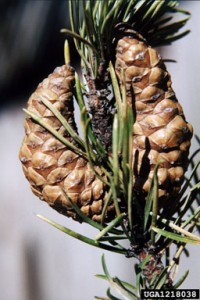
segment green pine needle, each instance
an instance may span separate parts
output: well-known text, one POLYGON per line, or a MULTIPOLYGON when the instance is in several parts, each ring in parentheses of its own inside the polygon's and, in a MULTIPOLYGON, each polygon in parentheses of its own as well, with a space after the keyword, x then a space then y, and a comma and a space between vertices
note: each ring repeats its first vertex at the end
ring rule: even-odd
POLYGON ((90 245, 91 246, 97 247, 102 249, 111 251, 119 254, 123 254, 125 255, 127 251, 128 250, 124 249, 123 250, 116 247, 111 246, 104 243, 99 242, 85 236, 72 230, 57 223, 45 217, 38 214, 37 216, 44 221, 48 223, 56 228, 61 231, 83 242, 90 245))
POLYGON ((125 213, 123 213, 121 214, 109 223, 109 225, 102 229, 98 235, 96 235, 95 240, 97 241, 101 239, 103 237, 109 232, 110 232, 110 230, 116 226, 122 221, 125 216, 125 213))
POLYGON ((189 274, 189 270, 187 270, 181 277, 174 285, 173 287, 174 289, 178 289, 185 280, 189 274))
POLYGON ((72 150, 76 153, 83 157, 87 159, 87 157, 86 153, 82 151, 82 150, 78 148, 73 144, 70 142, 60 134, 60 133, 47 123, 44 119, 30 111, 26 109, 23 109, 24 112, 28 115, 36 122, 51 133, 51 134, 61 142, 72 150))
POLYGON ((185 236, 175 233, 168 231, 152 226, 152 230, 160 235, 164 236, 165 237, 174 241, 178 241, 179 242, 193 244, 200 245, 200 238, 197 236, 193 235, 189 233, 185 233, 185 236))

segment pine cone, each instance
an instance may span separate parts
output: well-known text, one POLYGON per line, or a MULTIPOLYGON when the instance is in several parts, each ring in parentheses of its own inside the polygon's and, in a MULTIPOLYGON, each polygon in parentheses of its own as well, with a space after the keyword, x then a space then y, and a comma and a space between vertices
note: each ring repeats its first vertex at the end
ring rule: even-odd
POLYGON ((156 50, 152 48, 138 35, 134 31, 129 30, 124 37, 119 40, 117 44, 115 69, 120 83, 126 85, 127 99, 128 103, 133 106, 135 117, 133 143, 133 151, 134 189, 141 195, 145 196, 149 190, 155 167, 158 162, 162 162, 159 166, 158 170, 159 196, 159 203, 161 207, 169 198, 172 199, 177 196, 183 181, 184 174, 188 165, 188 158, 191 136, 192 138, 192 126, 186 122, 181 105, 179 103, 171 86, 172 85, 170 77, 165 65, 156 50), (125 73, 125 82, 123 82, 122 69, 125 73))
MULTIPOLYGON (((115 69, 121 85, 126 85, 127 97, 128 104, 133 106, 135 117, 133 141, 133 158, 134 190, 141 199, 145 198, 149 190, 155 167, 161 161, 158 170, 158 181, 159 187, 158 191, 160 208, 178 195, 183 179, 184 173, 187 168, 190 143, 192 135, 192 126, 186 122, 181 105, 178 102, 172 89, 170 76, 162 60, 155 49, 151 48, 143 39, 132 31, 128 31, 129 35, 119 39, 116 49, 116 58, 115 69), (123 82, 122 69, 125 73, 125 82, 123 82)), ((107 187, 96 177, 87 161, 61 143, 50 133, 41 126, 33 121, 30 117, 26 117, 25 124, 26 135, 20 150, 20 159, 23 165, 24 172, 31 185, 32 192, 61 213, 75 219, 79 219, 66 196, 66 193, 70 199, 80 207, 81 211, 94 220, 101 221, 103 208, 107 193, 107 187)), ((28 110, 38 115, 72 143, 74 142, 60 122, 46 106, 41 102, 40 97, 42 96, 49 100, 61 113, 75 131, 76 129, 74 118, 73 96, 74 70, 69 66, 63 66, 55 69, 53 73, 40 84, 28 101, 28 110)), ((112 202, 108 207, 106 217, 108 221, 114 215, 114 206, 112 202)))
MULTIPOLYGON (((103 185, 102 181, 96 178, 87 161, 69 149, 59 141, 50 133, 41 126, 33 121, 30 117, 26 117, 25 122, 25 130, 26 134, 21 147, 19 155, 25 175, 30 183, 33 193, 46 202, 52 207, 61 213, 75 219, 79 219, 71 205, 65 194, 66 193, 70 199, 80 207, 81 211, 96 221, 100 221, 103 207, 106 196, 106 190, 103 185)), ((43 96, 53 104, 61 113, 66 119, 73 129, 76 130, 74 118, 73 96, 74 74, 74 70, 69 66, 64 65, 55 69, 56 70, 40 83, 36 90, 31 96, 28 101, 28 110, 40 116, 62 135, 73 143, 72 139, 63 127, 60 122, 46 106, 41 102, 40 97, 43 96)), ((109 205, 108 210, 113 210, 113 205, 109 205)))

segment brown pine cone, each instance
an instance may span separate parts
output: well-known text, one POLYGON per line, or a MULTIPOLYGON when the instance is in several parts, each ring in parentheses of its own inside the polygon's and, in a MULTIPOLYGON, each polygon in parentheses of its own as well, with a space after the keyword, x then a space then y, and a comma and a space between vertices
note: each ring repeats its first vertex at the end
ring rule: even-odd
POLYGON ((139 195, 145 196, 149 190, 155 167, 158 162, 161 162, 158 169, 159 197, 161 207, 168 198, 172 199, 177 196, 182 184, 184 175, 188 165, 188 158, 191 136, 192 138, 192 126, 186 122, 182 108, 177 99, 171 85, 171 79, 165 65, 156 50, 150 47, 142 38, 132 31, 130 29, 128 34, 117 42, 115 68, 120 84, 125 84, 126 88, 128 103, 133 106, 134 113, 135 117, 133 141, 133 152, 134 188, 139 195), (122 69, 125 73, 125 82, 123 82, 122 69))
MULTIPOLYGON (((71 200, 78 205, 82 212, 96 221, 100 221, 103 207, 106 196, 106 191, 102 182, 94 174, 87 161, 69 149, 41 126, 33 121, 28 115, 25 120, 25 137, 22 144, 19 155, 25 175, 30 183, 33 193, 46 202, 52 207, 61 213, 75 219, 79 219, 71 205, 65 194, 66 193, 71 200)), ((72 139, 63 127, 60 122, 46 106, 40 100, 41 96, 50 101, 62 114, 74 130, 76 130, 74 118, 73 96, 74 74, 74 69, 69 66, 64 65, 55 69, 56 70, 40 83, 36 90, 31 96, 28 101, 28 110, 38 115, 72 143, 74 143, 72 139)), ((113 210, 113 205, 109 205, 108 210, 113 210)))

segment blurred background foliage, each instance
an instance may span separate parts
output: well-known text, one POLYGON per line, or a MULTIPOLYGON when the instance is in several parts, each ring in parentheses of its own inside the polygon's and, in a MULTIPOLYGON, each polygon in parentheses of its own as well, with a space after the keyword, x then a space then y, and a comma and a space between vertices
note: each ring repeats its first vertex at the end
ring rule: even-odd
MULTIPOLYGON (((0 100, 0 108, 18 101, 23 101, 24 96, 29 95, 33 90, 33 88, 57 66, 64 63, 63 49, 64 35, 60 33, 60 29, 64 27, 69 27, 68 18, 68 5, 67 1, 59 1, 21 0, 17 1, 13 0, 0 0, 0 55, 0 100)), ((75 63, 76 55, 72 44, 71 47, 72 59, 75 63)))

